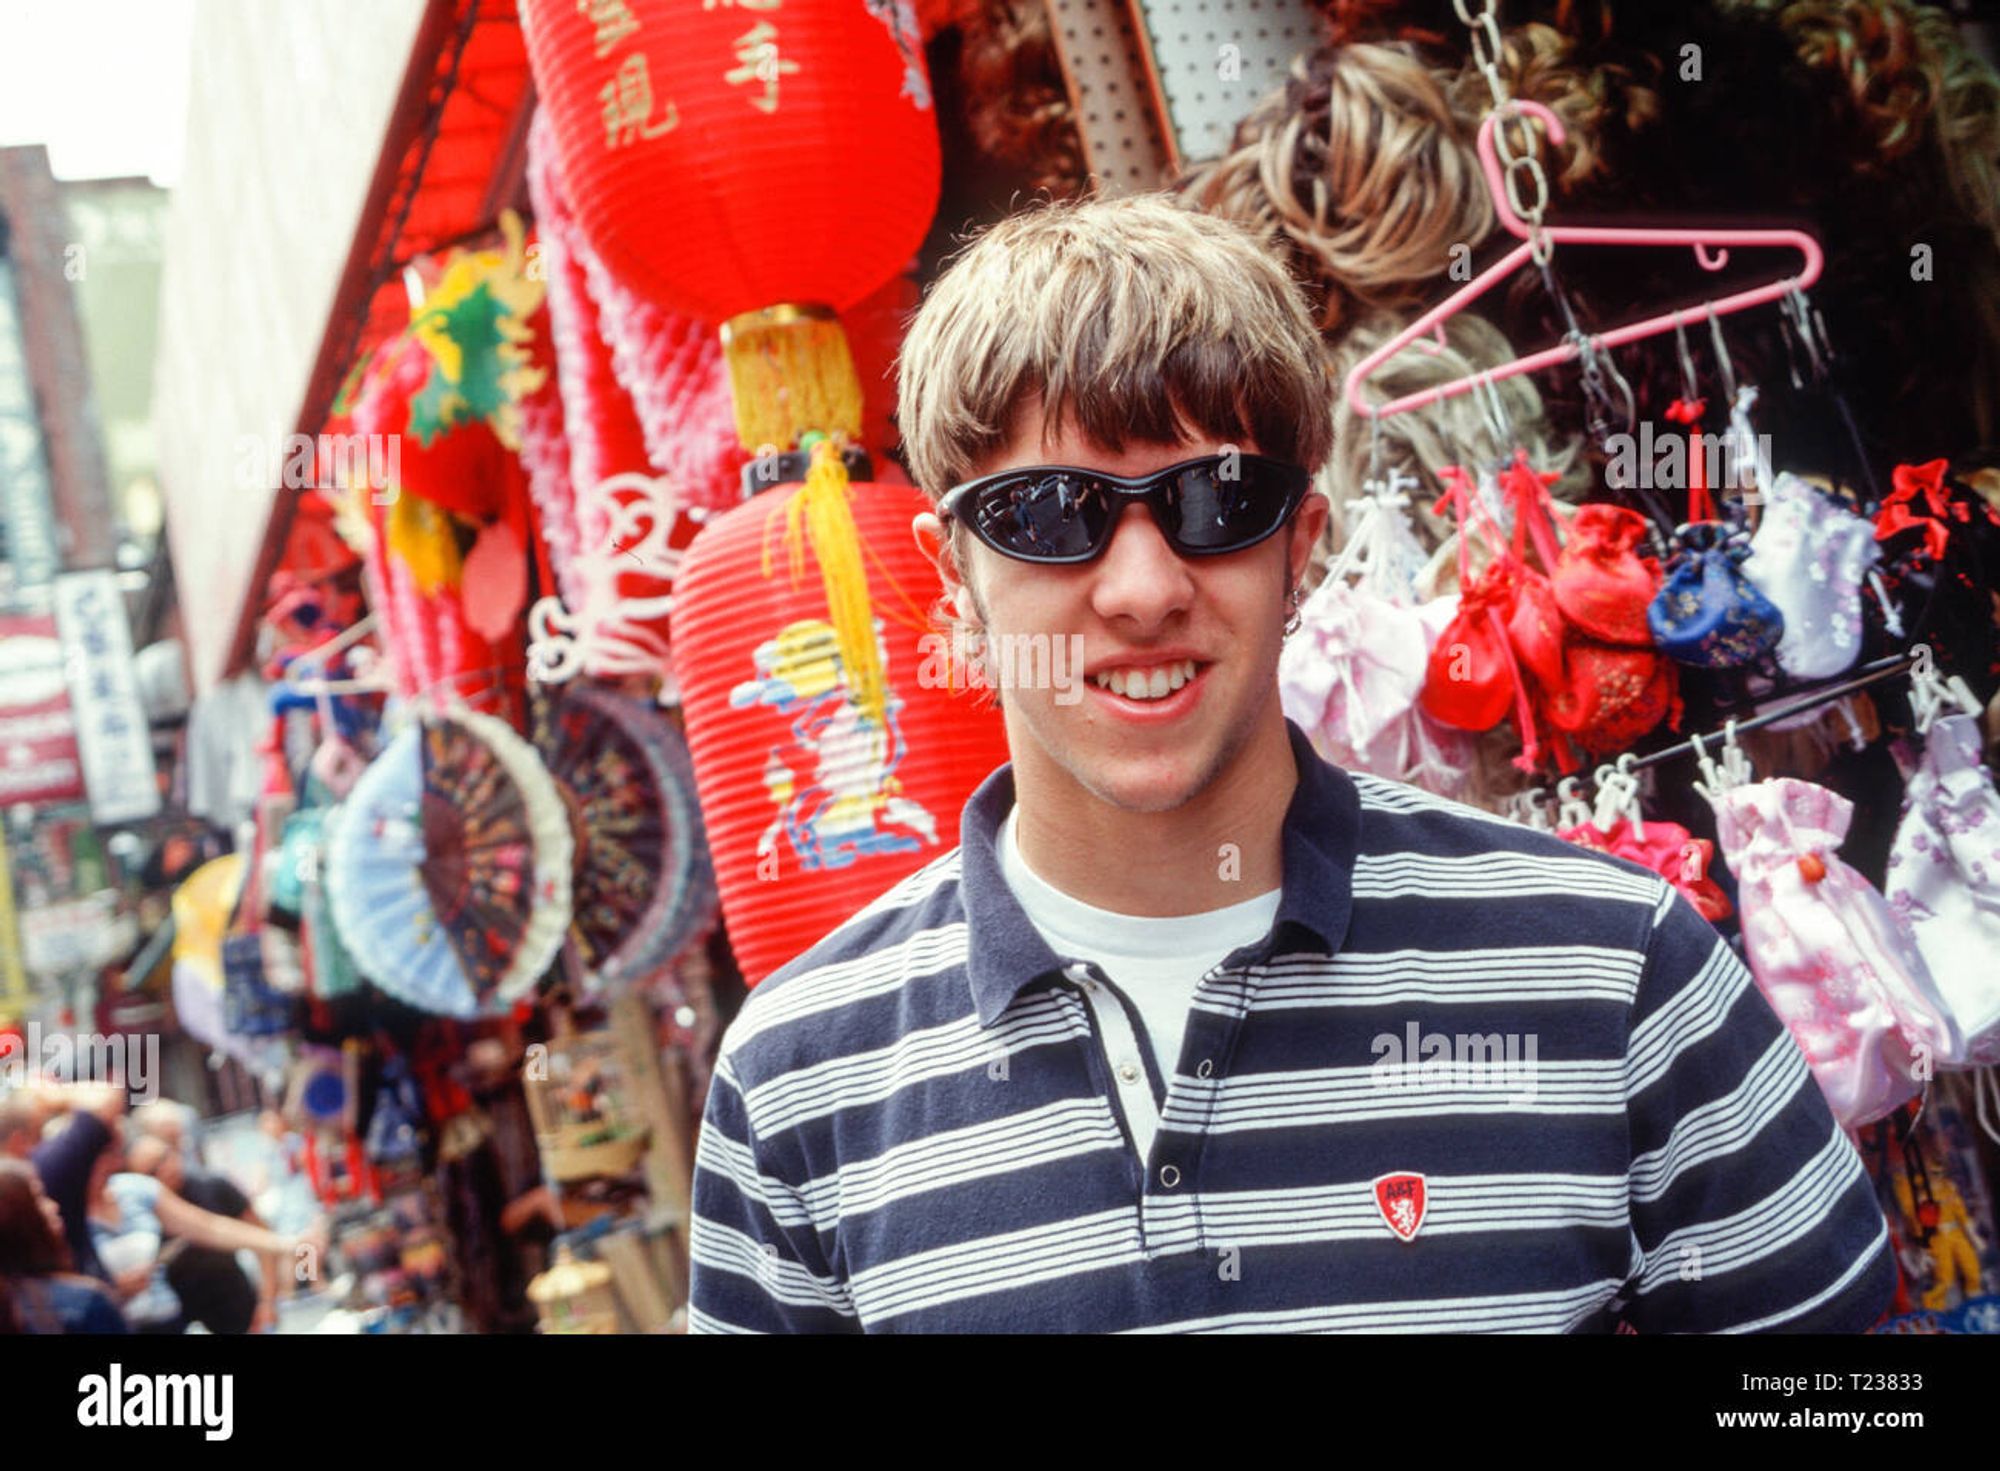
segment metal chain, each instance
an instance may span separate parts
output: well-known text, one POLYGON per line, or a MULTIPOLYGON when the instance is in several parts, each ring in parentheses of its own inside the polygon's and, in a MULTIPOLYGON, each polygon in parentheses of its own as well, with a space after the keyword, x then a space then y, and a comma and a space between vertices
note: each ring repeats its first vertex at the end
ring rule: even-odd
POLYGON ((1545 265, 1552 255, 1552 244, 1546 239, 1542 227, 1549 200, 1548 179, 1540 158, 1539 138, 1530 120, 1512 109, 1508 93, 1498 68, 1504 46, 1497 18, 1497 0, 1479 0, 1480 11, 1472 13, 1466 0, 1452 0, 1453 8, 1470 33, 1473 60, 1488 82, 1496 121, 1493 135, 1496 152, 1503 166, 1503 180, 1509 208, 1529 225, 1533 258, 1538 265, 1545 265), (1525 177, 1532 192, 1524 202, 1521 180, 1525 177))

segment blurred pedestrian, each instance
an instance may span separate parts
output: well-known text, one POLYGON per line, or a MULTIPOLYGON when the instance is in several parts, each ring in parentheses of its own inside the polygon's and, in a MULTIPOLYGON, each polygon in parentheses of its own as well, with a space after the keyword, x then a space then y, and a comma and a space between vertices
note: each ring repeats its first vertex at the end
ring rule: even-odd
POLYGON ((34 1169, 20 1158, 0 1159, 0 1333, 83 1333, 122 1334, 130 1331, 110 1292, 99 1282, 73 1272, 59 1206, 42 1188, 34 1169))
MULTIPOLYGON (((281 1278, 277 1257, 261 1256, 261 1289, 243 1269, 237 1251, 217 1249, 175 1236, 166 1249, 166 1278, 190 1321, 199 1323, 215 1334, 237 1334, 274 1329, 281 1278)), ((188 1166, 182 1153, 160 1132, 135 1141, 128 1152, 128 1166, 133 1172, 153 1177, 165 1188, 195 1206, 219 1216, 268 1229, 245 1193, 224 1174, 188 1166)))
POLYGON ((299 1247, 308 1246, 316 1260, 326 1244, 322 1231, 289 1237, 202 1208, 190 1202, 152 1176, 131 1170, 124 1149, 115 1145, 102 1152, 92 1172, 89 1187, 89 1227, 104 1274, 124 1301, 126 1316, 138 1333, 181 1334, 193 1319, 167 1277, 170 1258, 164 1248, 168 1235, 225 1253, 247 1248, 272 1260, 272 1268, 299 1259, 299 1247))

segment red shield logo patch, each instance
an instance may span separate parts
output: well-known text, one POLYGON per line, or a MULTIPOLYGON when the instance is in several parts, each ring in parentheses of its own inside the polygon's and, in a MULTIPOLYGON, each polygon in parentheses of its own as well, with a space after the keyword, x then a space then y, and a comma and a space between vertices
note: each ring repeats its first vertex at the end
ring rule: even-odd
POLYGON ((1372 1183, 1376 1202, 1387 1226, 1400 1239, 1407 1242, 1415 1239, 1426 1213, 1427 1197, 1425 1176, 1412 1172, 1398 1172, 1379 1177, 1372 1183))

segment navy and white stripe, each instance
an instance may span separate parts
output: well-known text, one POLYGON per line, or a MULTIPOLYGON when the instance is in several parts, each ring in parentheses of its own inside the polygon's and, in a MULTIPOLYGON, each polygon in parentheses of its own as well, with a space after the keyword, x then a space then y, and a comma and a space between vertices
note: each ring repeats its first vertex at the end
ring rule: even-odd
POLYGON ((907 878, 755 990, 725 1038, 696 1155, 690 1324, 697 1331, 1608 1331, 1622 1322, 1643 1332, 1858 1331, 1879 1316, 1895 1283, 1884 1222, 1853 1146, 1835 1124, 1800 1054, 1731 950, 1657 875, 1404 786, 1329 766, 1290 728, 1301 781, 1284 823, 1284 893, 1272 932, 1201 979, 1174 1075, 1120 1088, 1100 1034, 1119 1007, 1143 1045, 1141 1015, 1100 972, 1050 951, 1001 878, 994 839, 1013 798, 1010 768, 995 772, 966 804, 959 847, 907 878), (1427 1210, 1414 1242, 1397 1238, 1376 1205, 1373 1181, 1405 1171, 1426 1178, 1427 1210), (1433 1044, 1475 1060, 1431 1059, 1433 1044))

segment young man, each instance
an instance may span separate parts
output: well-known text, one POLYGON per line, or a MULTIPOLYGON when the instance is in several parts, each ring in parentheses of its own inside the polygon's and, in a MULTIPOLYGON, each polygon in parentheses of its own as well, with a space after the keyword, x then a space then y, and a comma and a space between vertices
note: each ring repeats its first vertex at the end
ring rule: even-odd
POLYGON ((1329 766, 1282 716, 1275 673, 1288 616, 1329 509, 1306 486, 1329 452, 1329 385, 1315 331, 1283 270, 1237 227, 1150 196, 1030 210, 981 236, 930 291, 902 351, 901 410, 911 474, 941 502, 916 528, 936 551, 951 600, 989 642, 1038 636, 1081 640, 1084 692, 1009 687, 1003 705, 1011 757, 967 802, 959 847, 898 885, 753 991, 723 1043, 697 1151, 690 1326, 697 1331, 1159 1330, 1860 1331, 1887 1306, 1895 1271, 1870 1185, 1790 1038, 1718 935, 1659 877, 1408 787, 1329 766))

